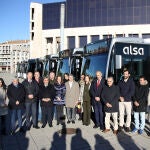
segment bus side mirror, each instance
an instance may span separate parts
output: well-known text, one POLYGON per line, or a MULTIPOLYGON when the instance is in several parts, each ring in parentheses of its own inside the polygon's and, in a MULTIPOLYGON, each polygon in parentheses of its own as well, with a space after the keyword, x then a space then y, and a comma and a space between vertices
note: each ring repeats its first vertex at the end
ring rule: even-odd
POLYGON ((116 59, 115 64, 115 69, 121 69, 122 67, 122 56, 120 55, 116 55, 116 57, 115 61, 116 59))

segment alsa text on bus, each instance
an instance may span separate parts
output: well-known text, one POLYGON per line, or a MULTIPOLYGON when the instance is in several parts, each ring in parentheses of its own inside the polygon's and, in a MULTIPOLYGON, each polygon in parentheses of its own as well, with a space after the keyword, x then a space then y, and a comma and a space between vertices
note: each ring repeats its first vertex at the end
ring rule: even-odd
POLYGON ((144 48, 140 47, 139 48, 137 47, 133 47, 131 44, 128 48, 128 46, 123 48, 123 53, 126 55, 144 55, 144 48))

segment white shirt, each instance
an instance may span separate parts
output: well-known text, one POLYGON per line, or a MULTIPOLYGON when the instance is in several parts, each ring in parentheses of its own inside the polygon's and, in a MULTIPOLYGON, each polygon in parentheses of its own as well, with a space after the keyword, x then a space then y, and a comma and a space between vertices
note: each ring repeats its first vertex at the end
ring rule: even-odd
POLYGON ((70 80, 69 83, 70 88, 72 88, 73 82, 74 81, 71 82, 70 80))

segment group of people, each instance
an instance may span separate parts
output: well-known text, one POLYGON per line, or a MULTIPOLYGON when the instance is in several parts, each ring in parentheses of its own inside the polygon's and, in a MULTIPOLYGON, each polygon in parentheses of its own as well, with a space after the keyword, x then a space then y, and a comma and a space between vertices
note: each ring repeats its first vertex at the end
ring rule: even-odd
POLYGON ((113 133, 117 134, 119 130, 123 130, 123 127, 127 133, 130 131, 132 108, 134 112, 134 117, 135 127, 131 132, 139 132, 139 134, 142 134, 144 129, 145 123, 145 112, 146 112, 149 89, 148 83, 144 76, 140 76, 138 84, 136 86, 128 70, 124 70, 123 74, 123 78, 116 85, 112 76, 108 77, 106 81, 102 77, 102 73, 99 71, 96 72, 96 77, 92 81, 88 75, 81 75, 81 78, 79 82, 76 82, 72 74, 64 74, 64 79, 60 76, 55 77, 55 73, 50 71, 49 77, 45 77, 41 78, 39 73, 37 70, 34 75, 30 72, 27 73, 27 78, 21 84, 16 76, 12 82, 7 88, 2 78, 0 78, 0 117, 7 115, 7 109, 6 100, 8 97, 8 107, 11 113, 11 134, 14 134, 16 129, 16 116, 18 121, 18 125, 20 132, 24 131, 23 124, 22 114, 25 113, 26 126, 26 130, 30 130, 31 124, 33 124, 33 128, 39 129, 38 122, 39 121, 43 122, 41 128, 45 128, 45 127, 48 122, 49 127, 53 127, 53 120, 56 116, 57 124, 58 125, 63 123, 62 118, 64 118, 64 112, 66 112, 67 120, 67 124, 75 124, 76 118, 76 114, 79 107, 82 108, 82 111, 78 112, 79 116, 79 120, 83 120, 83 125, 87 126, 90 125, 92 110, 94 110, 94 122, 95 124, 93 128, 99 128, 105 133, 110 132, 110 117, 112 116, 114 125, 113 128, 113 133), (32 121, 29 119, 32 118, 32 121))

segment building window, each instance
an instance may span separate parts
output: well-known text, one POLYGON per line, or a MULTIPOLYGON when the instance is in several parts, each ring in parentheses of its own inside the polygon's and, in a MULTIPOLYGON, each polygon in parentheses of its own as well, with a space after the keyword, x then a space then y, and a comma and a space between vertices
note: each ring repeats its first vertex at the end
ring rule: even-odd
POLYGON ((116 37, 125 37, 125 34, 116 34, 116 37))
POLYGON ((146 39, 144 38, 150 38, 150 33, 146 33, 148 34, 142 34, 142 38, 146 39))
POLYGON ((139 35, 137 34, 130 34, 127 36, 132 37, 139 37, 139 35))
POLYGON ((51 36, 50 38, 46 38, 47 44, 49 43, 53 43, 53 38, 51 36))
POLYGON ((32 32, 31 35, 31 40, 34 40, 34 32, 32 32))
POLYGON ((60 50, 60 37, 56 37, 57 46, 56 44, 57 52, 61 51, 60 50))
POLYGON ((68 36, 68 49, 75 48, 75 36, 68 36))
POLYGON ((31 25, 32 26, 31 29, 34 30, 34 22, 32 22, 31 25))
POLYGON ((93 42, 99 40, 99 35, 91 35, 91 42, 93 42))
POLYGON ((87 36, 79 36, 79 47, 84 47, 87 43, 87 36))
POLYGON ((103 35, 103 39, 112 38, 112 34, 106 34, 108 35, 103 35))
POLYGON ((34 20, 34 8, 32 8, 31 12, 32 16, 31 14, 32 18, 30 19, 34 20))

